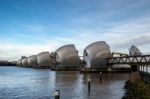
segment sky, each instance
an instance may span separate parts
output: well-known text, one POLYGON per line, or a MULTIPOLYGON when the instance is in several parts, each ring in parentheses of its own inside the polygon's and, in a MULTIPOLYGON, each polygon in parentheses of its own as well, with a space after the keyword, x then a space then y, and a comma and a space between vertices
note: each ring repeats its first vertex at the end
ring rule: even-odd
POLYGON ((94 42, 99 41, 105 41, 109 45, 112 52, 119 52, 128 53, 128 49, 133 45, 137 46, 141 51, 143 53, 150 53, 150 0, 0 0, 0 60, 8 60, 10 61, 19 59, 22 56, 26 56, 35 55, 41 52, 46 51, 53 52, 60 47, 67 44, 75 44, 76 48, 79 52, 79 55, 82 56, 83 51, 86 46, 94 42))

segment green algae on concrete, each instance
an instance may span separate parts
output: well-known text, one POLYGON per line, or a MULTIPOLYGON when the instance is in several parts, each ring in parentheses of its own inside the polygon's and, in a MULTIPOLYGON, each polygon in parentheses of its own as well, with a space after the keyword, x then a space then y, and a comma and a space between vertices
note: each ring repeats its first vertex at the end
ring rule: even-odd
POLYGON ((124 99, 150 99, 150 84, 148 83, 143 82, 145 81, 140 80, 130 81, 130 80, 126 82, 124 87, 125 91, 125 93, 123 97, 121 98, 124 99))

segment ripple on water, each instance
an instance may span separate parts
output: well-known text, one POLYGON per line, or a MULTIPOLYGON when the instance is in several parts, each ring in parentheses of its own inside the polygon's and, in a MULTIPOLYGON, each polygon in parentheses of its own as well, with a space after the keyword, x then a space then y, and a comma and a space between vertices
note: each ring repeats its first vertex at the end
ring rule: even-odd
POLYGON ((61 90, 61 99, 101 99, 120 99, 122 96, 124 92, 123 90, 124 82, 128 79, 129 75, 130 74, 103 74, 103 79, 102 84, 100 84, 99 79, 99 75, 97 74, 81 74, 78 72, 72 72, 74 71, 69 72, 65 72, 57 71, 57 72, 44 69, 20 68, 22 67, 0 67, 0 99, 54 99, 53 94, 54 96, 54 92, 57 88, 61 90), (91 91, 90 96, 88 96, 87 87, 87 79, 91 77, 91 91))

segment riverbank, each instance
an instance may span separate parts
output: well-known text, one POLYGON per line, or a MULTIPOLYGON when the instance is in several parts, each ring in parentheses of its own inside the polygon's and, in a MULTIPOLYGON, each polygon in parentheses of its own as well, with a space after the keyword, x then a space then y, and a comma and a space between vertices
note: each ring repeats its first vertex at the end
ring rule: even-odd
POLYGON ((150 99, 150 84, 148 84, 141 80, 137 80, 133 82, 128 80, 125 84, 124 89, 125 89, 125 93, 123 97, 121 98, 124 99, 150 99))

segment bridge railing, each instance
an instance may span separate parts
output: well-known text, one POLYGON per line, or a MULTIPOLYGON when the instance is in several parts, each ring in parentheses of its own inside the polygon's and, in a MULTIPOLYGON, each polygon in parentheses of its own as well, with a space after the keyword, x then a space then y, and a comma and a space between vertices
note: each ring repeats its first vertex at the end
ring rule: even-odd
POLYGON ((115 64, 132 64, 141 65, 145 65, 150 64, 150 55, 141 55, 137 56, 128 56, 114 57, 107 58, 107 63, 108 65, 115 64))

